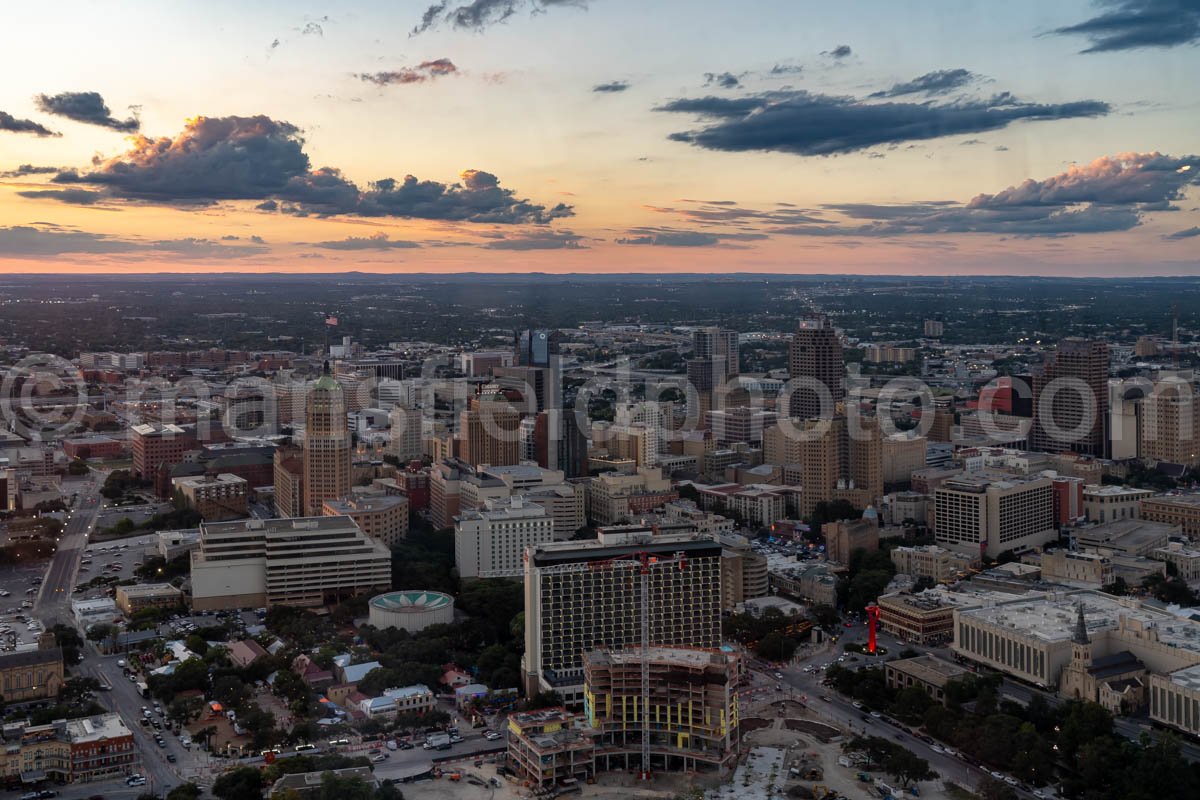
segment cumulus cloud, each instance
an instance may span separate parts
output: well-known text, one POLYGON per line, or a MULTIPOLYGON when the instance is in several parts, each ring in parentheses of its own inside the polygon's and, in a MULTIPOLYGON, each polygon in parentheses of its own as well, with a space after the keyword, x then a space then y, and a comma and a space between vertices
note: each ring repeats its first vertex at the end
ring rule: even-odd
POLYGON ((393 85, 404 85, 422 83, 446 76, 458 75, 459 71, 455 64, 447 57, 423 62, 414 67, 406 67, 397 70, 355 74, 360 79, 369 82, 381 87, 393 85))
POLYGON ((115 118, 99 93, 92 91, 87 92, 65 92, 52 96, 40 93, 34 100, 39 109, 46 113, 63 117, 79 122, 104 127, 120 132, 136 132, 141 124, 135 116, 122 120, 115 118))
POLYGON ((768 234, 745 232, 726 233, 680 229, 648 227, 637 227, 627 231, 626 236, 615 240, 617 244, 674 247, 697 247, 728 246, 727 242, 741 242, 768 239, 768 234))
POLYGON ((39 123, 26 119, 17 118, 6 112, 0 110, 0 131, 19 133, 31 133, 40 137, 57 137, 62 135, 50 130, 39 123))
POLYGON ((909 81, 896 83, 891 88, 873 93, 869 96, 873 98, 888 97, 895 97, 912 94, 920 94, 936 95, 945 94, 970 84, 977 78, 972 72, 961 68, 933 71, 917 77, 909 81))
POLYGON ((917 234, 983 233, 1023 236, 1054 236, 1125 231, 1141 225, 1147 213, 1174 209, 1189 187, 1200 184, 1200 156, 1171 157, 1156 153, 1126 153, 1099 158, 1087 165, 1077 165, 1060 174, 1041 180, 1031 179, 993 194, 979 194, 966 203, 943 201, 885 205, 858 203, 833 204, 822 207, 847 219, 843 222, 801 224, 773 229, 771 233, 806 236, 890 237, 917 234))
POLYGON ((851 55, 852 51, 850 46, 845 44, 841 44, 828 51, 822 51, 822 54, 838 60, 843 59, 851 55))
POLYGON ((483 245, 486 249, 518 251, 535 250, 583 249, 585 245, 581 244, 582 237, 570 231, 533 231, 514 235, 503 235, 483 245))
POLYGON ((346 251, 407 249, 419 248, 421 245, 417 242, 405 240, 392 240, 385 232, 380 232, 367 237, 351 237, 341 240, 318 242, 313 245, 322 249, 346 251))
POLYGON ((51 180, 55 183, 94 186, 110 197, 152 202, 206 204, 220 201, 253 200, 259 210, 296 214, 382 216, 508 224, 543 224, 575 213, 568 204, 543 205, 518 197, 514 190, 502 187, 496 175, 478 170, 465 170, 456 184, 422 180, 410 175, 401 180, 383 178, 362 189, 334 167, 311 168, 298 127, 260 115, 253 117, 193 118, 178 136, 155 139, 138 135, 127 153, 98 162, 90 172, 62 171, 51 180))
POLYGON ((705 83, 706 86, 716 86, 720 88, 729 89, 739 88, 741 84, 740 80, 742 76, 736 75, 727 71, 720 73, 714 73, 710 72, 704 73, 705 83))
POLYGON ((1082 53, 1094 53, 1154 47, 1167 48, 1200 42, 1200 4, 1193 0, 1095 0, 1095 5, 1107 10, 1079 23, 1054 30, 1053 34, 1084 37, 1091 43, 1082 53))
POLYGON ((1176 240, 1187 239, 1200 236, 1200 226, 1196 226, 1168 234, 1164 238, 1171 240, 1176 240))
POLYGON ((623 92, 629 89, 631 85, 628 81, 613 81, 594 85, 591 91, 599 93, 616 93, 623 92))
POLYGON ((1104 115, 1111 109, 1107 103, 1091 100, 1054 104, 1024 102, 1005 92, 986 99, 963 99, 945 103, 892 101, 871 103, 854 97, 817 94, 802 90, 787 90, 733 98, 710 96, 672 100, 658 107, 657 111, 693 114, 708 124, 703 128, 671 134, 671 139, 714 150, 733 151, 777 151, 803 155, 829 155, 852 152, 875 146, 997 130, 1022 120, 1050 120, 1104 115))
POLYGON ((156 253, 166 253, 185 258, 239 258, 265 253, 269 249, 260 245, 225 245, 206 239, 188 238, 145 242, 78 230, 46 223, 39 223, 35 225, 0 227, 0 257, 30 257, 87 254, 103 255, 108 254, 139 254, 149 257, 156 253))
POLYGON ((505 22, 519 12, 526 11, 532 14, 543 13, 558 7, 587 8, 587 0, 470 0, 466 2, 451 0, 443 0, 427 7, 410 35, 418 35, 438 26, 443 25, 462 30, 481 32, 494 25, 505 22))

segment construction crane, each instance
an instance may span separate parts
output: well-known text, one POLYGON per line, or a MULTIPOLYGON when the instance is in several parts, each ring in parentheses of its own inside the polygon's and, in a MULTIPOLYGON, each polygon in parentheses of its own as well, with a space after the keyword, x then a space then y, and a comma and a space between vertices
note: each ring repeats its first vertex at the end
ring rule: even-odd
POLYGON ((641 762, 638 779, 649 780, 651 776, 650 766, 651 734, 650 712, 651 700, 650 669, 650 576, 655 569, 685 569, 687 564, 686 554, 678 551, 667 558, 645 552, 638 552, 629 555, 588 563, 587 567, 594 570, 605 569, 637 569, 639 585, 641 708, 641 762))

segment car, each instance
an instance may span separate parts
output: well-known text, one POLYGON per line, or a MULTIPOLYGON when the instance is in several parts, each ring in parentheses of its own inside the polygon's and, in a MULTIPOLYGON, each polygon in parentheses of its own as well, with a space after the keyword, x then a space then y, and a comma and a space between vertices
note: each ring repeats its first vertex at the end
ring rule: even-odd
POLYGON ((1003 773, 998 771, 994 770, 989 773, 992 777, 998 780, 1004 780, 1005 777, 1003 773))
MULTIPOLYGON (((127 662, 123 659, 121 659, 116 662, 118 667, 120 668, 124 668, 127 666, 127 662)), ((144 706, 143 709, 144 711, 144 706)))
POLYGON ((386 755, 382 753, 376 755, 371 757, 370 759, 372 763, 381 763, 386 759, 386 755))
POLYGON ((140 775, 135 774, 130 776, 126 780, 126 784, 130 786, 138 786, 145 785, 147 781, 145 777, 140 775))
POLYGON ((935 744, 932 747, 933 752, 943 754, 946 752, 941 746, 935 744))
POLYGON ((782 680, 784 675, 780 672, 776 672, 775 671, 774 676, 776 680, 782 680))
POLYGON ((882 714, 880 712, 876 711, 871 711, 870 716, 876 719, 878 719, 882 718, 882 714))
POLYGON ((165 757, 167 758, 168 762, 173 763, 177 762, 177 757, 173 754, 169 754, 165 757))
POLYGON ((33 792, 29 792, 21 796, 20 800, 39 800, 39 793, 35 791, 33 792))
POLYGON ((414 745, 407 741, 401 741, 398 746, 403 750, 414 749, 414 745))
POLYGON ((1019 783, 1016 779, 1011 776, 1004 776, 1003 781, 1011 786, 1016 787, 1019 783))
POLYGON ((852 706, 856 709, 857 709, 861 710, 863 707, 862 703, 858 701, 853 701, 852 706))
POLYGON ((398 749, 398 746, 395 740, 388 740, 385 744, 388 750, 394 751, 398 749))
POLYGON ((131 673, 127 676, 131 683, 132 682, 137 682, 137 678, 136 674, 131 673))

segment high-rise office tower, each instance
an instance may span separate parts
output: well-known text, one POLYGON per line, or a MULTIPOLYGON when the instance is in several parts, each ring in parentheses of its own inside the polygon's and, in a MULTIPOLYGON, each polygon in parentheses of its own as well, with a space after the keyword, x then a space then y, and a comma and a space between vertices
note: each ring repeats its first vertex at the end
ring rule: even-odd
POLYGON ((1032 449, 1053 452, 1069 451, 1101 458, 1105 453, 1108 406, 1108 347, 1105 342, 1072 337, 1060 341, 1054 355, 1048 358, 1041 372, 1033 376, 1033 424, 1031 432, 1032 449))
POLYGON ((459 458, 476 469, 481 465, 501 466, 517 464, 521 459, 520 413, 501 395, 476 397, 471 408, 460 413, 457 436, 459 440, 459 458))
POLYGON ((303 485, 305 513, 309 516, 321 516, 325 500, 337 500, 349 495, 352 483, 351 472, 351 438, 347 425, 346 406, 342 388, 330 373, 327 363, 323 374, 314 384, 308 396, 305 418, 306 424, 303 458, 303 485))
POLYGON ((1154 391, 1142 400, 1141 435, 1142 457, 1192 467, 1200 465, 1200 399, 1187 381, 1175 378, 1160 381, 1154 386, 1154 391))
POLYGON ((558 331, 545 329, 526 329, 518 332, 515 338, 517 364, 523 366, 539 366, 543 367, 556 366, 554 357, 559 356, 561 335, 558 331))
POLYGON ((860 509, 877 502, 883 493, 882 438, 877 418, 870 416, 859 416, 849 420, 843 412, 829 418, 795 423, 803 435, 796 435, 783 425, 772 426, 764 432, 763 453, 770 456, 768 463, 779 463, 786 471, 797 470, 802 488, 798 511, 803 518, 811 516, 817 505, 841 499, 860 509))
POLYGON ((834 406, 845 398, 844 362, 841 344, 837 334, 826 316, 821 315, 800 320, 798 329, 793 335, 789 350, 789 378, 815 381, 826 388, 831 404, 823 407, 821 394, 814 390, 801 388, 793 391, 789 400, 789 416, 808 419, 820 416, 830 416, 834 411, 834 406))
POLYGON ((737 376, 740 372, 739 359, 739 336, 738 331, 711 327, 697 329, 693 333, 693 359, 718 359, 722 362, 723 374, 727 377, 737 376))

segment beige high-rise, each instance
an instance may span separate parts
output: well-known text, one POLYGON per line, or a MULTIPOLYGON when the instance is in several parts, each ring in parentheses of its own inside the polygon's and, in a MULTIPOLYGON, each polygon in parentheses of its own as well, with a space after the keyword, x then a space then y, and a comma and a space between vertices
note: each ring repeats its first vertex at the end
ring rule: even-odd
POLYGON ((342 387, 332 377, 327 370, 317 381, 309 393, 306 411, 306 429, 303 462, 305 512, 307 516, 321 516, 325 500, 339 500, 349 495, 351 488, 351 437, 347 426, 346 407, 342 387))

